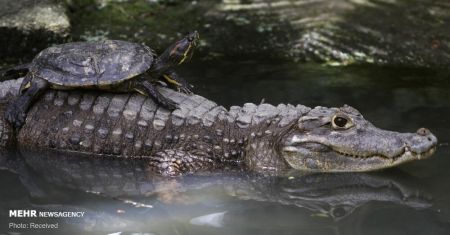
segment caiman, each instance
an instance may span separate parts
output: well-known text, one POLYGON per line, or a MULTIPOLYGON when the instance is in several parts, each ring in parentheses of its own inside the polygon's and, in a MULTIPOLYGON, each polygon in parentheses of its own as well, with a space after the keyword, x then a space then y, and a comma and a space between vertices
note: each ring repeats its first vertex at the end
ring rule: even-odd
MULTIPOLYGON (((366 120, 358 110, 347 105, 339 108, 316 107, 311 108, 301 105, 280 104, 276 106, 265 103, 257 104, 247 103, 242 106, 233 106, 227 109, 199 95, 188 95, 164 88, 159 88, 160 93, 179 105, 176 110, 170 111, 157 105, 153 100, 139 94, 119 94, 77 91, 49 91, 38 101, 30 109, 25 125, 19 130, 15 131, 9 123, 1 119, 0 128, 0 143, 4 148, 16 144, 19 149, 30 149, 50 151, 80 153, 93 157, 112 157, 145 158, 155 174, 168 175, 176 175, 216 170, 239 169, 262 172, 277 172, 290 169, 327 172, 369 171, 391 167, 407 162, 426 158, 434 154, 437 144, 437 139, 427 128, 419 128, 416 133, 401 133, 379 129, 366 120)), ((16 81, 8 81, 0 85, 0 93, 4 100, 16 94, 20 83, 20 79, 16 81)), ((0 113, 4 113, 4 107, 0 113)))

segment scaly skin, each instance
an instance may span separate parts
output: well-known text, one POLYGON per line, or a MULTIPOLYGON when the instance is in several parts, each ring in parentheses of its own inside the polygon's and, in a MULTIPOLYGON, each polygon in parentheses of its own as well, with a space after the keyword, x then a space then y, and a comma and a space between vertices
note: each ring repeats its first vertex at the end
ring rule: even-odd
MULTIPOLYGON (((438 140, 427 129, 421 128, 415 133, 401 133, 382 130, 375 127, 363 118, 359 112, 350 106, 335 108, 317 107, 313 109, 300 105, 295 106, 281 104, 275 107, 269 104, 256 105, 251 103, 232 107, 228 110, 201 96, 182 94, 169 89, 161 88, 160 92, 179 105, 179 109, 171 111, 159 107, 150 99, 138 94, 118 94, 71 91, 50 91, 29 110, 26 124, 17 132, 16 138, 12 138, 12 128, 5 122, 1 123, 2 133, 0 137, 4 146, 9 146, 11 140, 16 140, 19 149, 39 149, 48 151, 85 153, 94 156, 145 158, 154 172, 163 175, 175 175, 220 169, 239 169, 274 172, 295 169, 329 172, 346 171, 367 171, 391 167, 412 160, 426 158, 434 152, 438 140), (342 124, 342 119, 347 120, 342 128, 336 125, 342 124)), ((0 94, 7 94, 0 87, 0 94)), ((12 85, 1 86, 10 89, 12 85)))

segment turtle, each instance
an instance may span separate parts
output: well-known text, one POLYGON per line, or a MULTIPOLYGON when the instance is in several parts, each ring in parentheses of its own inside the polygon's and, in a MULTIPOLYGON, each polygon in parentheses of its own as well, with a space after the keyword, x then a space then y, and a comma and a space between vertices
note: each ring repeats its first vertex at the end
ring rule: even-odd
POLYGON ((41 96, 43 92, 49 88, 58 90, 75 89, 95 89, 116 92, 130 92, 135 91, 152 98, 157 103, 163 107, 173 111, 178 106, 156 90, 157 81, 164 81, 166 85, 183 93, 192 94, 191 85, 174 71, 174 67, 181 64, 190 59, 199 40, 199 33, 194 31, 168 47, 161 55, 157 56, 151 48, 142 44, 118 40, 110 40, 91 42, 71 42, 50 47, 43 50, 29 63, 14 67, 3 72, 4 80, 15 79, 25 75, 19 91, 20 95, 8 105, 6 112, 6 119, 18 129, 25 123, 27 111, 34 100, 41 96))

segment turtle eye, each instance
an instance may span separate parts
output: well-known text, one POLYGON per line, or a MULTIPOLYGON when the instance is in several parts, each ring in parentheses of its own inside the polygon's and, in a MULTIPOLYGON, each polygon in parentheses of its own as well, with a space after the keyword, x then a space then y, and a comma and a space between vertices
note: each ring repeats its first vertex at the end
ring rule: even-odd
POLYGON ((332 127, 335 129, 347 129, 354 125, 353 124, 349 118, 343 115, 339 114, 336 114, 332 119, 332 127))
POLYGON ((188 42, 192 42, 194 39, 193 35, 191 34, 193 33, 188 32, 185 34, 188 41, 188 42))

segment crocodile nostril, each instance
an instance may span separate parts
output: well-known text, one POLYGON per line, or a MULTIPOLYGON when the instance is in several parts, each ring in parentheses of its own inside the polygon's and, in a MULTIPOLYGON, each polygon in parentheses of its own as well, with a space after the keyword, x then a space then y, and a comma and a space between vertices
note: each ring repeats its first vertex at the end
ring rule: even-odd
POLYGON ((419 128, 416 133, 422 136, 426 136, 430 134, 431 132, 426 128, 419 128))

